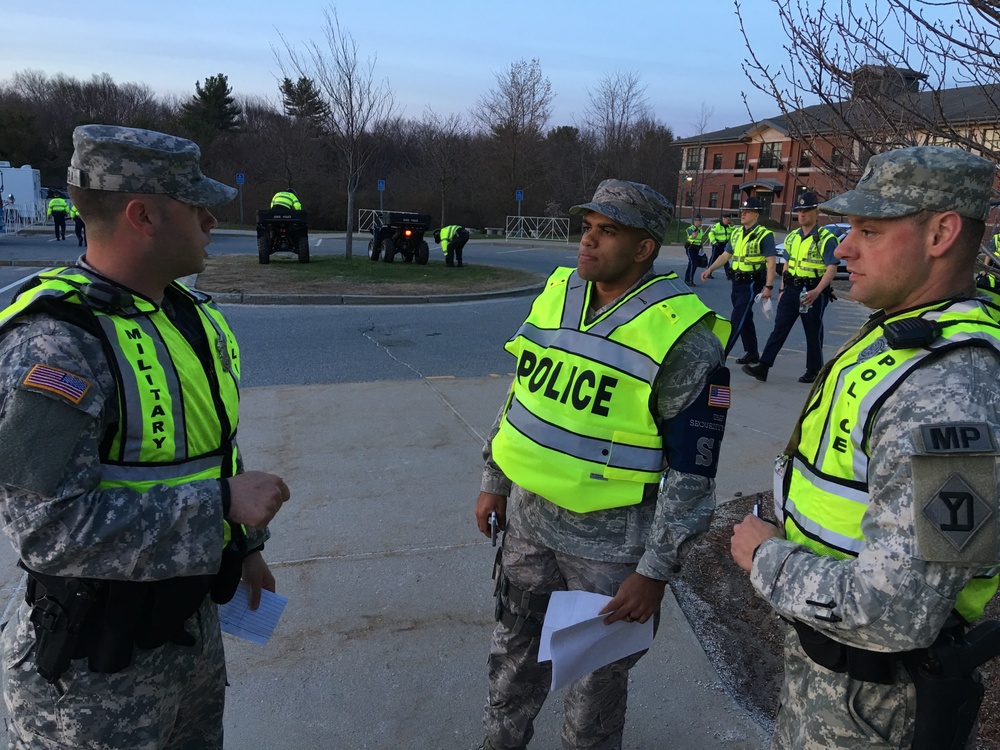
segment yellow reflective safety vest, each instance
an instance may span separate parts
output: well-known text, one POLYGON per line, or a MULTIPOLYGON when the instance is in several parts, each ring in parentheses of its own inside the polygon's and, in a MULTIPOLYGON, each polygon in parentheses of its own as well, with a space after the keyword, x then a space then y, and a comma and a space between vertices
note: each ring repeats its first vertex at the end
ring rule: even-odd
POLYGON ((714 224, 709 231, 709 240, 713 245, 725 243, 729 241, 733 233, 734 227, 731 225, 723 225, 720 220, 714 224))
POLYGON ((49 199, 47 206, 47 215, 51 216, 55 212, 67 213, 69 209, 67 201, 64 198, 55 198, 49 199))
POLYGON ((729 338, 730 324, 703 304, 696 296, 676 286, 676 274, 655 277, 627 295, 591 323, 584 323, 593 293, 593 284, 583 281, 572 268, 559 268, 550 276, 544 289, 535 300, 528 317, 504 348, 517 358, 517 371, 492 447, 493 459, 508 478, 525 489, 567 509, 581 513, 636 504, 642 500, 646 485, 657 483, 666 467, 661 436, 651 409, 652 388, 664 359, 680 336, 703 319, 724 344, 729 338))
POLYGON ((289 192, 282 191, 275 194, 272 198, 270 206, 272 208, 280 207, 295 210, 301 210, 301 203, 295 195, 289 192))
MULTIPOLYGON (((870 429, 879 408, 912 371, 949 349, 972 345, 987 345, 1000 353, 1000 331, 996 313, 977 300, 944 301, 888 317, 839 353, 811 394, 800 419, 800 441, 785 474, 779 517, 783 518, 786 538, 821 554, 843 559, 858 556, 864 545, 861 523, 869 503, 868 467, 870 456, 870 429), (944 325, 942 335, 924 347, 891 349, 883 337, 884 324, 918 316, 944 325)), ((997 589, 998 577, 971 580, 957 597, 956 609, 969 622, 976 620, 997 589)))
POLYGON ((455 236, 463 227, 460 225, 450 225, 440 229, 439 233, 442 252, 446 257, 448 254, 448 246, 455 236))
POLYGON ((834 235, 822 226, 818 226, 815 231, 804 237, 800 228, 793 231, 785 238, 785 248, 788 254, 788 273, 798 278, 814 279, 823 276, 827 268, 823 258, 827 243, 832 241, 836 247, 837 241, 834 235))
POLYGON ((687 244, 701 247, 709 235, 710 230, 703 225, 700 227, 696 227, 692 225, 686 229, 687 240, 687 244))
POLYGON ((222 314, 210 298, 175 282, 171 288, 193 307, 207 343, 198 351, 157 303, 129 294, 81 268, 63 268, 38 275, 40 283, 22 294, 0 314, 0 329, 19 316, 46 305, 65 305, 70 319, 82 317, 93 321, 87 330, 101 338, 113 356, 110 365, 116 380, 121 418, 116 433, 102 444, 100 488, 129 487, 141 493, 158 484, 173 486, 192 481, 234 476, 238 461, 235 439, 238 418, 240 359, 236 339, 222 314))
POLYGON ((773 235, 772 231, 758 223, 748 230, 741 226, 735 228, 731 237, 730 242, 733 256, 731 262, 732 270, 740 272, 752 272, 763 268, 766 261, 761 248, 761 241, 768 235, 773 235))

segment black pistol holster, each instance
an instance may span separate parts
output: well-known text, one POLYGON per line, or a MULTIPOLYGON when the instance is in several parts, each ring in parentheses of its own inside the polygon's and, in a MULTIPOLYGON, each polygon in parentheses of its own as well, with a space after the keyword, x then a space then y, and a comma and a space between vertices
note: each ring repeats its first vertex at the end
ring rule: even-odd
POLYGON ((814 662, 832 671, 848 673, 853 679, 884 684, 894 684, 896 667, 900 661, 913 681, 916 698, 915 729, 911 750, 964 750, 975 724, 985 689, 975 673, 978 667, 1000 654, 1000 621, 986 621, 967 631, 960 625, 945 628, 929 648, 899 653, 874 652, 841 644, 802 622, 793 621, 802 648, 814 662))
POLYGON ((975 724, 984 694, 984 686, 975 674, 977 668, 1000 653, 1000 622, 986 620, 962 635, 944 631, 930 648, 905 653, 902 661, 914 684, 916 695, 916 723, 912 750, 964 750, 975 724))
POLYGON ((44 594, 37 596, 38 586, 34 579, 29 578, 29 602, 32 606, 30 620, 34 628, 36 640, 36 669, 39 675, 49 683, 54 683, 69 666, 71 660, 80 657, 91 615, 99 603, 103 594, 103 582, 86 579, 63 579, 63 586, 46 586, 44 594))

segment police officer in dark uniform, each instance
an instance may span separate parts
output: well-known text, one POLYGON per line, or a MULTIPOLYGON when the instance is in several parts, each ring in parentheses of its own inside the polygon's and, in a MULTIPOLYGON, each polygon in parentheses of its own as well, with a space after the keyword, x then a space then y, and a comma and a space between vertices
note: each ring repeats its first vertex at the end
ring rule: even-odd
POLYGON ((735 229, 725 250, 700 276, 704 282, 714 271, 731 261, 733 274, 731 296, 733 307, 731 321, 733 333, 727 348, 727 353, 734 345, 738 332, 746 353, 735 361, 739 364, 753 364, 759 361, 758 341, 753 320, 752 306, 758 293, 765 299, 771 299, 775 274, 776 252, 773 232, 758 222, 763 205, 759 198, 749 197, 741 204, 740 213, 741 226, 735 229))
POLYGON ((800 226, 786 237, 785 244, 789 260, 783 277, 773 328, 758 364, 744 364, 743 371, 763 382, 767 380, 768 372, 797 319, 801 319, 806 339, 806 371, 798 380, 803 383, 813 383, 823 363, 823 314, 831 295, 831 284, 837 272, 838 263, 834 253, 839 241, 832 233, 817 223, 819 200, 815 193, 806 191, 796 199, 795 210, 800 226))

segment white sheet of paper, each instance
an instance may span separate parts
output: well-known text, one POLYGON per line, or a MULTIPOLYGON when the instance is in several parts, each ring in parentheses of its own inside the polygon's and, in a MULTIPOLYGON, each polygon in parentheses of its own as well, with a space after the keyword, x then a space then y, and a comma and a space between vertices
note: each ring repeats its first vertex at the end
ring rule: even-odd
POLYGON ((538 658, 539 662, 552 660, 551 690, 557 690, 609 663, 650 647, 653 639, 653 618, 643 624, 620 621, 606 626, 603 621, 605 615, 597 614, 612 597, 581 591, 558 591, 552 593, 544 620, 538 658))
POLYGON ((261 590, 261 601, 257 610, 251 610, 249 606, 250 586, 245 582, 241 581, 232 600, 218 608, 220 623, 223 632, 262 645, 267 643, 274 630, 288 600, 287 598, 266 590, 261 590))

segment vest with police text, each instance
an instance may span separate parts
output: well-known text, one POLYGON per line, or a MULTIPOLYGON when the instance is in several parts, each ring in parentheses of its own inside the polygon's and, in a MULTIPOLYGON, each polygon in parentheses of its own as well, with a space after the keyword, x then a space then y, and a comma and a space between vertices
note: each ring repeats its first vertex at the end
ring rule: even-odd
MULTIPOLYGON (((839 353, 811 394, 802 414, 800 442, 792 458, 781 506, 786 538, 821 554, 843 559, 858 556, 864 545, 861 522, 870 500, 868 479, 871 427, 881 407, 908 375, 923 364, 952 349, 964 346, 988 346, 1000 353, 1000 330, 995 315, 976 299, 938 303, 890 316, 839 353), (882 334, 886 323, 919 316, 944 326, 938 339, 922 347, 891 349, 882 334)), ((970 622, 978 618, 997 589, 998 578, 972 580, 959 594, 955 609, 970 622)))
POLYGON ((804 238, 800 227, 786 237, 785 246, 788 256, 788 273, 795 277, 811 279, 821 277, 826 271, 827 267, 824 261, 824 252, 827 242, 835 241, 834 236, 830 231, 820 226, 804 238))
POLYGON ((658 482, 665 467, 663 444, 651 407, 652 388, 661 365, 678 338, 699 321, 707 320, 714 334, 724 343, 729 337, 729 323, 707 308, 698 298, 675 285, 676 274, 655 277, 622 298, 590 324, 584 323, 593 293, 592 283, 583 281, 572 268, 559 268, 551 275, 524 323, 505 347, 517 359, 516 374, 492 448, 494 460, 508 478, 525 489, 567 509, 580 513, 636 504, 642 500, 646 486, 658 482))

